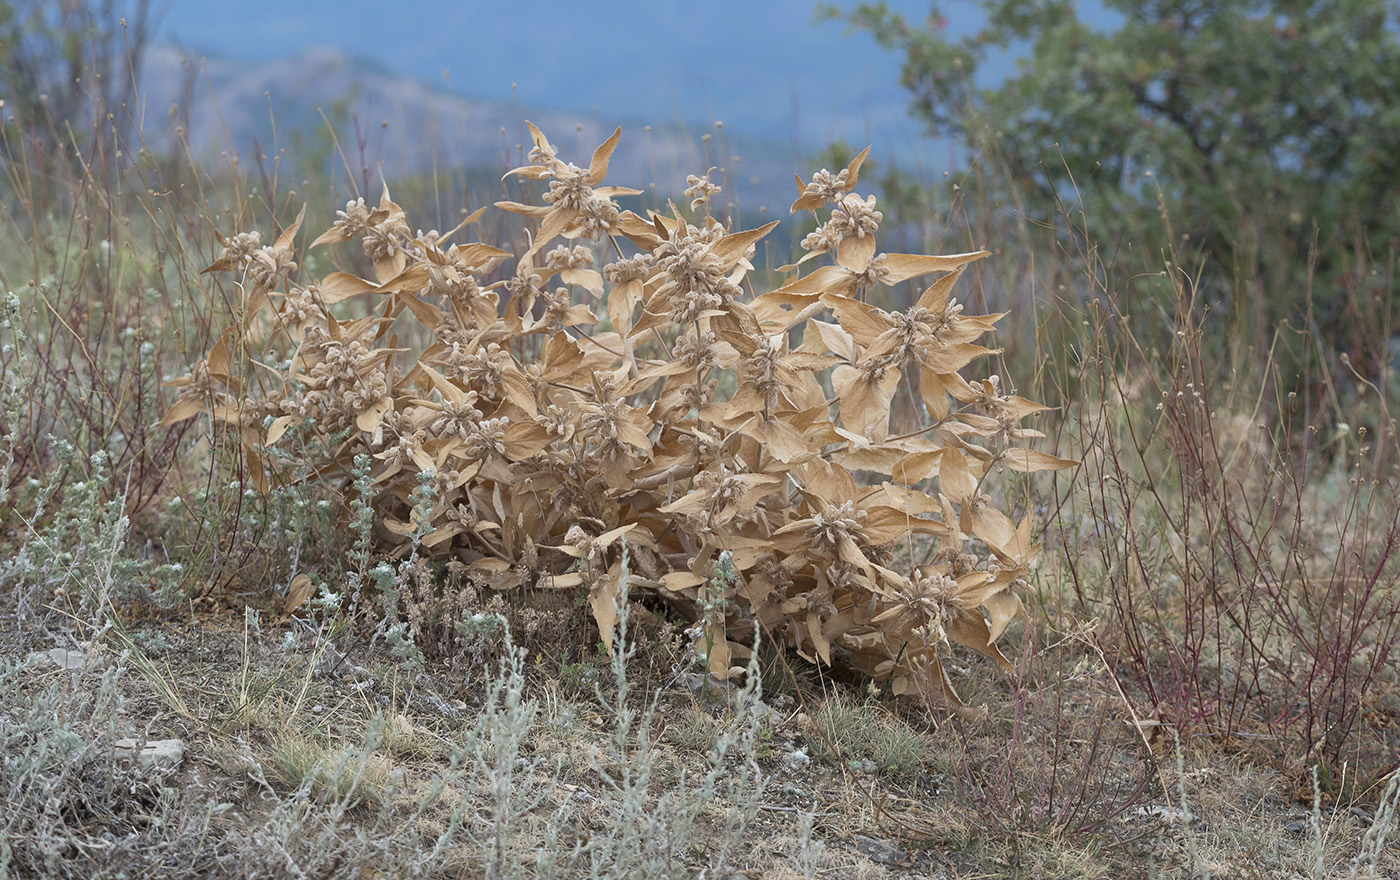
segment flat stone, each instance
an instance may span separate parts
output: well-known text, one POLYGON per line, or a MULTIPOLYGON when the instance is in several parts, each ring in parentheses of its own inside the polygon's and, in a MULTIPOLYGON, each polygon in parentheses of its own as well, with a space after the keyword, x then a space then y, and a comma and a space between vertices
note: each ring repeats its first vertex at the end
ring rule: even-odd
POLYGON ((82 669, 86 662, 86 655, 84 651, 77 649, 54 648, 45 653, 48 660, 58 667, 76 672, 82 669))
POLYGON ((854 840, 857 850, 872 861, 882 864, 906 868, 915 868, 918 864, 918 858, 886 842, 878 840, 862 835, 855 835, 854 840))
POLYGON ((726 692, 732 692, 738 689, 732 682, 720 680, 712 676, 693 672, 688 672, 681 675, 680 680, 691 692, 698 695, 707 691, 711 693, 726 692))
POLYGON ((115 753, 117 757, 125 759, 135 759, 142 767, 164 769, 174 769, 182 763, 184 755, 184 746, 182 741, 178 739, 150 740, 137 752, 140 743, 137 739, 118 739, 114 744, 115 753))

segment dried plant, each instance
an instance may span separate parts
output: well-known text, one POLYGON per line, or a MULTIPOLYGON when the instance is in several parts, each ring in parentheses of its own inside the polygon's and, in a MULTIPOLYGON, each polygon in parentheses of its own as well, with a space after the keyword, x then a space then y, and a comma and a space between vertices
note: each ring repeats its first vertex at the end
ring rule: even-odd
MULTIPOLYGON (((626 211, 614 199, 639 191, 602 185, 620 129, 595 151, 586 169, 565 162, 533 125, 529 164, 508 173, 547 186, 542 205, 497 203, 539 225, 511 274, 498 271, 513 254, 482 243, 447 244, 452 233, 415 232, 386 190, 377 207, 353 201, 311 246, 359 240, 375 280, 336 271, 316 281, 299 281, 294 241, 302 218, 265 246, 256 232, 233 235, 208 271, 235 273, 243 296, 238 322, 176 386, 183 390, 164 420, 170 424, 203 413, 240 433, 252 480, 260 490, 309 475, 351 482, 356 456, 367 454, 379 531, 396 552, 458 562, 473 582, 493 590, 585 589, 603 642, 611 648, 624 576, 623 543, 633 559, 632 584, 654 590, 698 620, 710 672, 723 679, 742 672, 752 625, 812 660, 847 663, 903 694, 942 694, 961 707, 941 656, 953 642, 1010 665, 994 642, 1021 609, 1033 547, 1029 517, 1014 522, 987 494, 993 472, 1059 469, 1074 464, 1021 445, 1041 435, 1021 422, 1044 407, 1006 391, 997 376, 969 381, 963 369, 994 351, 976 344, 1002 316, 967 314, 950 292, 966 267, 989 252, 936 256, 880 253, 876 238, 882 214, 854 192, 864 152, 836 175, 823 170, 800 188, 792 211, 832 209, 795 266, 825 257, 826 264, 762 294, 749 281, 756 244, 778 224, 734 232, 713 219, 626 211), (909 309, 890 313, 866 301, 872 288, 932 279, 909 309), (917 429, 891 433, 891 403, 902 387, 921 408, 917 429), (723 550, 737 574, 721 604, 705 594, 723 550), (370 305, 359 317, 336 317, 350 299, 370 305), (586 239, 615 257, 600 270, 586 239)), ((718 189, 697 177, 695 209, 718 189)))

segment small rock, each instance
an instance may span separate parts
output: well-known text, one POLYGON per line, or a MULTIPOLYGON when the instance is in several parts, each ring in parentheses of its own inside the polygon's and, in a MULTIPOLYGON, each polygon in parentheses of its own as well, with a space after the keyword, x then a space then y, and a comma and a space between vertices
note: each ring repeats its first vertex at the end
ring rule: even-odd
POLYGON ((711 675, 704 675, 692 672, 681 675, 681 681, 693 694, 700 695, 706 693, 732 692, 738 689, 733 683, 717 679, 711 675))
POLYGON ((1174 807, 1165 807, 1157 805, 1139 807, 1136 812, 1136 818, 1140 820, 1155 820, 1168 824, 1176 824, 1189 825, 1196 821, 1197 816, 1186 810, 1174 807))
POLYGON ((882 864, 908 868, 917 867, 917 860, 914 856, 887 843, 862 835, 856 835, 854 839, 857 851, 864 855, 872 861, 882 864))
POLYGON ((141 766, 149 768, 174 769, 182 763, 184 755, 184 746, 182 741, 178 739, 155 740, 147 741, 144 747, 140 747, 140 741, 133 739, 118 739, 114 744, 115 756, 124 759, 136 759, 141 766))
MULTIPOLYGON (((732 710, 737 708, 742 689, 731 682, 717 679, 712 676, 695 673, 687 673, 681 676, 681 681, 692 693, 697 698, 708 704, 723 705, 732 710)), ((771 707, 758 700, 750 700, 749 708, 763 721, 774 722, 778 717, 778 713, 771 707)))
POLYGON ((81 650, 75 649, 55 648, 48 651, 45 656, 54 664, 59 667, 73 672, 80 671, 86 663, 86 654, 81 650))
POLYGON ((878 767, 874 761, 866 759, 850 759, 847 763, 848 768, 853 772, 872 775, 878 772, 878 767))

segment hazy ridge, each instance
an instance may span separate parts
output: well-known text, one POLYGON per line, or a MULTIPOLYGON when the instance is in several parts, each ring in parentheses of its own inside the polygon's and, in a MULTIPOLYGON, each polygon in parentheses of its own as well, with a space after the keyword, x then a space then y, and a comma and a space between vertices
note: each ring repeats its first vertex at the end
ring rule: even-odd
POLYGON ((807 169, 795 166, 786 147, 724 131, 727 157, 721 153, 718 133, 712 126, 708 152, 700 131, 673 123, 653 124, 643 120, 605 119, 574 112, 459 95, 330 47, 314 47, 273 62, 251 62, 218 56, 197 56, 167 44, 150 48, 138 82, 141 98, 135 115, 149 149, 166 153, 176 148, 177 129, 186 132, 192 153, 199 159, 218 159, 232 153, 249 162, 259 150, 268 160, 280 150, 284 169, 298 158, 290 146, 325 140, 330 121, 346 161, 330 155, 329 160, 358 174, 363 159, 377 180, 380 168, 388 179, 449 169, 501 172, 520 163, 527 118, 545 131, 567 160, 584 165, 593 148, 621 124, 624 135, 613 157, 609 181, 641 187, 655 184, 661 200, 679 195, 687 176, 717 166, 716 181, 726 173, 745 210, 766 204, 770 211, 785 208, 794 194, 793 172, 807 169), (355 120, 365 141, 363 158, 357 144, 355 120))

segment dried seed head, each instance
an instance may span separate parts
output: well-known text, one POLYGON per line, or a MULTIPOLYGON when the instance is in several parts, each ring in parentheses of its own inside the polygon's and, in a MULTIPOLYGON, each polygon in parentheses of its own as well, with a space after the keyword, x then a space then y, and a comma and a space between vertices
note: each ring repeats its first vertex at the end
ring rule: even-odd
POLYGON ((799 246, 808 251, 823 252, 834 249, 839 243, 839 237, 828 222, 803 238, 799 246))
POLYGON ((510 421, 505 418, 483 419, 467 428, 467 441, 463 449, 463 457, 472 462, 484 461, 494 457, 504 458, 506 454, 505 441, 505 433, 510 421))
POLYGON ((393 213, 377 224, 367 227, 362 237, 363 250, 368 257, 377 262, 394 259, 398 254, 405 251, 405 243, 411 236, 411 231, 406 222, 402 213, 393 213))
POLYGON ((883 213, 874 209, 876 198, 873 194, 864 200, 854 193, 847 193, 839 198, 837 209, 833 210, 831 218, 827 225, 830 235, 836 239, 873 235, 878 229, 883 217, 883 213))
POLYGON ((557 162, 556 153, 549 144, 537 145, 532 148, 528 154, 528 160, 529 164, 539 166, 549 166, 557 162))
POLYGON ((328 430, 337 430, 350 424, 388 393, 387 382, 380 368, 383 358, 382 352, 371 349, 358 340, 341 341, 328 338, 319 345, 320 361, 308 370, 310 390, 306 395, 307 404, 329 417, 328 430))
MULTIPOLYGON (((469 530, 475 527, 480 520, 466 504, 459 503, 450 507, 445 511, 444 516, 449 522, 455 522, 459 524, 465 529, 469 530)), ((459 561, 453 560, 459 565, 459 561)))
POLYGON ((709 331, 704 331, 697 334, 687 333, 677 338, 673 347, 673 359, 698 372, 706 372, 718 363, 718 353, 714 347, 716 334, 709 331))
POLYGON ((935 557, 935 562, 944 564, 949 567, 951 577, 956 579, 979 569, 979 560, 975 555, 961 552, 958 547, 950 546, 942 549, 935 557))
POLYGON ((403 468, 411 466, 413 462, 414 453, 422 449, 426 434, 421 430, 412 432, 400 433, 374 457, 385 462, 386 466, 390 468, 403 468))
POLYGON ((579 210, 594 197, 593 190, 585 182, 587 172, 570 163, 558 169, 555 174, 555 179, 550 181, 549 190, 541 196, 545 202, 553 205, 557 208, 567 210, 579 210))
POLYGON ((864 270, 852 273, 856 288, 861 291, 868 290, 877 285, 886 284, 891 276, 891 271, 886 265, 886 254, 881 253, 874 256, 864 270))
POLYGON ((726 277, 723 264, 711 249, 724 235, 723 229, 717 225, 700 228, 685 224, 683 233, 661 243, 655 252, 658 268, 667 275, 667 281, 653 296, 671 302, 670 317, 674 323, 684 325, 693 322, 702 311, 723 308, 742 294, 741 289, 726 277))
POLYGON ((371 211, 366 205, 362 197, 352 201, 347 201, 345 211, 337 211, 337 219, 332 225, 332 229, 348 239, 357 239, 363 237, 367 229, 371 211))
POLYGON ((457 267, 450 265, 440 267, 430 264, 427 268, 429 279, 429 285, 423 292, 439 296, 451 303, 468 307, 483 293, 474 276, 462 271, 457 267))
POLYGON ((865 537, 862 525, 866 517, 865 511, 856 508, 850 500, 838 504, 824 503, 822 510, 811 516, 811 524, 805 532, 813 542, 821 545, 830 550, 834 550, 846 539, 862 542, 865 537))
POLYGON ((865 380, 870 383, 877 384, 883 381, 886 375, 892 366, 888 359, 877 359, 860 364, 858 368, 865 380))
POLYGON ((474 350, 456 344, 442 354, 446 375, 475 390, 483 400, 499 401, 504 391, 504 376, 506 363, 511 362, 509 353, 502 351, 498 344, 492 342, 483 350, 474 350))
POLYGON ((656 259, 652 253, 643 253, 629 259, 621 259, 607 265, 603 271, 605 278, 612 283, 620 285, 635 280, 644 280, 650 275, 656 259))
POLYGON ((292 258, 293 254, 289 246, 276 247, 264 246, 248 254, 245 265, 245 271, 257 286, 265 290, 278 286, 282 280, 296 270, 298 265, 292 258))
POLYGON ((694 450, 694 454, 706 461, 718 459, 725 439, 715 427, 706 427, 684 433, 679 439, 680 445, 694 450))
POLYGON ((261 250, 261 236, 258 231, 234 234, 229 240, 228 245, 223 248, 219 260, 230 259, 234 260, 241 266, 245 266, 252 260, 252 255, 261 250))
POLYGON ((581 233, 591 240, 597 241, 617 232, 620 214, 619 207, 612 199, 594 194, 585 201, 580 209, 581 233))
POLYGON ((775 407, 785 383, 779 376, 779 364, 783 347, 783 339, 780 335, 761 339, 752 353, 745 358, 743 367, 744 375, 755 392, 761 396, 765 413, 769 413, 775 407))
POLYGON ((474 390, 465 392, 463 400, 459 402, 447 399, 441 400, 439 413, 428 425, 426 430, 436 437, 463 437, 468 435, 473 428, 483 417, 482 411, 475 406, 478 396, 474 390))
POLYGON ((541 276, 533 272, 527 264, 521 264, 517 269, 517 273, 505 282, 505 287, 518 304, 522 314, 531 308, 540 292, 541 276))
POLYGON ((842 193, 849 189, 849 173, 848 169, 842 169, 838 174, 833 175, 826 169, 822 169, 815 173, 811 181, 806 187, 805 194, 818 196, 827 201, 833 201, 842 193))
POLYGON ((583 246, 575 246, 571 248, 566 245, 559 245, 545 254, 545 265, 552 269, 565 269, 586 268, 592 265, 594 256, 590 248, 583 246))
POLYGON ((325 316, 318 285, 307 286, 291 285, 279 311, 282 320, 291 326, 297 326, 314 319, 321 319, 325 316))
POLYGON ((938 572, 927 573, 915 571, 906 585, 899 592, 901 602, 912 612, 916 613, 921 619, 946 620, 952 613, 965 608, 965 602, 957 596, 958 584, 956 580, 938 572))
POLYGON ((692 197, 691 210, 697 210, 700 206, 708 204, 712 196, 722 192, 722 187, 711 182, 710 177, 717 168, 711 167, 703 176, 687 175, 687 187, 684 191, 685 196, 692 197))
POLYGON ((540 413, 540 423, 550 436, 564 438, 572 435, 574 428, 573 413, 555 404, 550 404, 540 413))
POLYGON ((685 407, 691 409, 701 409, 707 406, 715 399, 718 388, 718 379, 709 379, 705 382, 685 385, 680 388, 680 398, 685 407))
POLYGON ((623 412, 624 404, 618 401, 606 401, 602 403, 590 405, 583 409, 582 426, 585 435, 599 454, 606 458, 613 458, 626 453, 625 446, 619 435, 618 422, 624 417, 623 412))
POLYGON ((191 372, 182 380, 178 380, 185 386, 181 397, 207 398, 222 390, 222 380, 217 379, 210 373, 207 361, 201 360, 192 365, 191 372))

